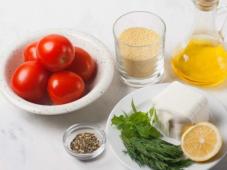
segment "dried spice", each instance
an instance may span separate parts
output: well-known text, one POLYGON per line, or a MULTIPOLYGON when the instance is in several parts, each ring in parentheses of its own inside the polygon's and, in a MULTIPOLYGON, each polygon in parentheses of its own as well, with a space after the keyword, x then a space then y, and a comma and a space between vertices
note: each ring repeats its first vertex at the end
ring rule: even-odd
POLYGON ((89 153, 91 153, 98 149, 100 147, 100 143, 99 139, 95 136, 95 134, 87 132, 83 133, 80 133, 76 135, 76 136, 72 141, 70 145, 70 148, 75 152, 84 154, 89 153))

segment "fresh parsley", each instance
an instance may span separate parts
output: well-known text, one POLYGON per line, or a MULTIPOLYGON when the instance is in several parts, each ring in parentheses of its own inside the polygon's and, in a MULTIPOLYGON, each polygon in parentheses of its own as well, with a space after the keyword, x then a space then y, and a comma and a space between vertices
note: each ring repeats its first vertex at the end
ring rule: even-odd
POLYGON ((158 126, 159 122, 156 112, 155 108, 151 108, 148 112, 143 112, 138 110, 135 105, 133 101, 131 102, 132 112, 128 114, 126 113, 119 116, 114 116, 112 119, 112 124, 116 126, 121 132, 121 137, 126 148, 126 153, 141 166, 145 166, 146 165, 155 170, 181 170, 186 167, 192 164, 191 160, 185 158, 180 146, 169 143, 161 139, 162 135, 155 127, 158 126))

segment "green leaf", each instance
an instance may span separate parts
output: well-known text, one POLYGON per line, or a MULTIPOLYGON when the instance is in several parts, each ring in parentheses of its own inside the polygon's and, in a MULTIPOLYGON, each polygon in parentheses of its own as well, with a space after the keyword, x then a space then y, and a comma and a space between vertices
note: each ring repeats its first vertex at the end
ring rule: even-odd
POLYGON ((125 125, 126 119, 123 115, 119 115, 121 116, 114 116, 112 119, 112 124, 117 126, 118 129, 120 129, 125 125))
POLYGON ((152 125, 157 124, 159 124, 159 120, 157 115, 156 110, 153 106, 149 111, 149 114, 151 119, 151 123, 152 125))
POLYGON ((131 122, 136 123, 148 123, 149 122, 149 118, 146 113, 142 112, 138 112, 130 114, 130 116, 128 117, 131 122))
POLYGON ((133 100, 132 99, 131 106, 132 108, 134 113, 138 111, 137 110, 133 100))
POLYGON ((136 124, 135 127, 137 130, 137 131, 141 137, 145 138, 156 137, 154 138, 159 138, 161 135, 161 133, 153 127, 148 124, 145 125, 141 124, 136 124))

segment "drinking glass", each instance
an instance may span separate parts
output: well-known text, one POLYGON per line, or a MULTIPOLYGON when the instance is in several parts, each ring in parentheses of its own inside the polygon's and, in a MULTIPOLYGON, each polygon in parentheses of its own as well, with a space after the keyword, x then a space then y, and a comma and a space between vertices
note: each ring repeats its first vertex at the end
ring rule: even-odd
MULTIPOLYGON (((117 66, 121 76, 121 79, 128 85, 134 87, 142 87, 146 85, 156 83, 160 81, 164 72, 164 47, 166 28, 164 21, 157 15, 153 13, 144 11, 134 11, 125 14, 119 17, 115 22, 113 26, 113 31, 115 43, 115 47, 117 60, 117 66), (148 29, 158 35, 159 41, 148 42, 150 44, 142 45, 137 45, 139 44, 134 45, 124 42, 119 38, 122 32, 131 28, 143 28, 148 29)), ((133 36, 128 38, 134 38, 133 36)))

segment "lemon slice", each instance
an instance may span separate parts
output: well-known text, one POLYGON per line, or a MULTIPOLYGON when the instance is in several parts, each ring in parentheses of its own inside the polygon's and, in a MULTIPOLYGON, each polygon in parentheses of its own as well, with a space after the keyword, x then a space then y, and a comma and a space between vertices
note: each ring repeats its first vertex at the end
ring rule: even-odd
POLYGON ((198 162, 203 162, 208 160, 212 158, 218 153, 221 148, 222 144, 222 139, 218 130, 213 124, 206 122, 201 122, 189 128, 183 135, 181 139, 181 146, 184 153, 184 154, 192 160, 198 162))

